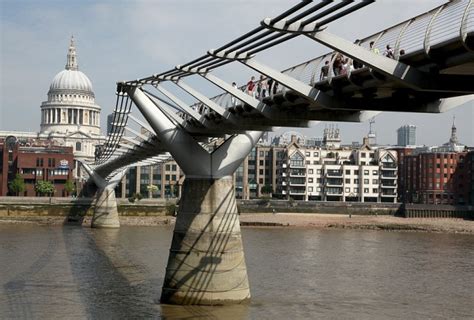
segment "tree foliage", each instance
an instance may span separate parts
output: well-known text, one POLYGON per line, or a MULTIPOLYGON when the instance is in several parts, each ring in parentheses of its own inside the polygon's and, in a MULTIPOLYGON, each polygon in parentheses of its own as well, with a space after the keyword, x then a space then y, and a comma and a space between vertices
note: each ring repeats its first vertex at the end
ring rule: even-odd
POLYGON ((40 194, 41 195, 49 195, 51 196, 55 191, 54 185, 49 181, 41 180, 40 180, 36 182, 35 188, 36 192, 40 194))
POLYGON ((71 180, 67 180, 64 185, 64 190, 68 193, 74 192, 76 190, 76 186, 74 184, 71 180))
POLYGON ((261 193, 264 194, 269 194, 273 192, 273 189, 271 185, 265 185, 261 187, 261 193))
POLYGON ((18 196, 20 193, 24 192, 25 188, 25 185, 24 180, 20 174, 16 174, 15 178, 9 183, 8 187, 10 192, 18 196))

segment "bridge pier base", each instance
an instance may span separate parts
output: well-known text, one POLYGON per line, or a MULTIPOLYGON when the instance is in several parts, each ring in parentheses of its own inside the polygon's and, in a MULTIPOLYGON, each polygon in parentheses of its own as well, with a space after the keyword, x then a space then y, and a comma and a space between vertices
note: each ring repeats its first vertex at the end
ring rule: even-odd
POLYGON ((206 178, 186 178, 184 185, 175 227, 161 298, 161 303, 177 304, 216 305, 241 303, 250 299, 250 293, 235 195, 233 177, 227 176, 218 179, 206 178))
POLYGON ((92 228, 119 228, 120 226, 116 197, 115 196, 115 190, 112 188, 102 188, 104 189, 99 189, 98 193, 91 225, 92 228))

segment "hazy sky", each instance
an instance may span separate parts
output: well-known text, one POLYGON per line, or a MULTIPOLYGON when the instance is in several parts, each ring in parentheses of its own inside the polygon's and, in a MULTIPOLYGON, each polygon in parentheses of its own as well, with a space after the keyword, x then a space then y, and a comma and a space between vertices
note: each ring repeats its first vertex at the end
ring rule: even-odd
MULTIPOLYGON (((208 49, 217 47, 255 27, 263 18, 275 16, 297 2, 285 0, 262 1, 194 0, 119 1, 57 0, 0 0, 0 54, 0 130, 38 131, 40 122, 40 104, 44 101, 51 81, 55 74, 64 69, 68 45, 71 34, 75 36, 79 67, 92 81, 97 102, 102 108, 102 125, 104 129, 106 115, 112 111, 115 100, 115 85, 117 81, 134 79, 165 71, 178 64, 182 64, 205 53, 208 49)), ((377 117, 375 127, 379 143, 396 144, 396 129, 403 124, 413 124, 417 126, 417 140, 419 144, 437 145, 446 142, 449 138, 453 115, 455 115, 460 142, 474 147, 474 132, 472 127, 474 116, 474 100, 467 104, 444 114, 383 113, 377 117)), ((330 31, 351 40, 367 36, 446 2, 441 0, 381 0, 329 26, 330 31)), ((304 37, 299 38, 259 54, 258 59, 277 69, 284 69, 329 51, 319 44, 304 37)), ((238 63, 234 63, 216 73, 226 80, 244 84, 253 72, 238 63)), ((339 123, 344 142, 359 141, 368 131, 368 123, 339 123)), ((210 96, 220 92, 203 80, 190 79, 190 83, 210 96)), ((301 131, 307 136, 322 136, 323 122, 301 131)), ((184 100, 192 104, 193 99, 183 95, 184 100)))

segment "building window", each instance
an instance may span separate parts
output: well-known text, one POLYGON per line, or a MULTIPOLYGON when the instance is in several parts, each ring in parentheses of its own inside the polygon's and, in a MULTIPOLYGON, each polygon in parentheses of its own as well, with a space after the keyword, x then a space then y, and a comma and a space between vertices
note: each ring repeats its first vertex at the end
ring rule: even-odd
POLYGON ((361 155, 362 158, 365 158, 366 157, 366 153, 364 152, 362 152, 361 155))
POLYGON ((378 193, 378 189, 377 188, 373 188, 373 193, 378 193))
POLYGON ((345 169, 345 174, 348 175, 352 174, 351 173, 351 170, 347 169, 346 171, 345 169))
POLYGON ((308 191, 311 192, 313 192, 313 187, 308 187, 308 191))
POLYGON ((76 142, 76 149, 75 147, 76 151, 81 151, 82 149, 82 147, 81 142, 76 142))
POLYGON ((351 179, 345 179, 345 183, 348 184, 350 184, 351 179))
POLYGON ((313 169, 308 169, 308 173, 311 174, 313 174, 313 169))
POLYGON ((172 171, 177 171, 177 165, 173 164, 171 167, 172 171))
POLYGON ((311 154, 310 152, 306 152, 305 154, 308 158, 309 156, 310 158, 311 154))
POLYGON ((346 187, 345 190, 346 193, 350 193, 350 188, 346 187))
POLYGON ((364 188, 364 193, 369 193, 369 188, 364 188))
POLYGON ((313 178, 308 178, 308 183, 313 183, 314 179, 313 181, 313 178))
POLYGON ((321 192, 321 187, 317 187, 317 192, 321 192))
POLYGON ((308 165, 310 165, 310 161, 308 160, 307 159, 305 163, 308 165))
POLYGON ((317 174, 321 174, 321 169, 317 169, 317 174))
POLYGON ((359 188, 354 188, 354 192, 357 193, 359 193, 359 188))
POLYGON ((373 179, 373 184, 375 184, 373 185, 378 184, 378 179, 373 179))
POLYGON ((290 165, 293 166, 304 166, 304 160, 303 156, 298 153, 295 153, 290 159, 290 165))
POLYGON ((369 184, 369 179, 365 179, 363 180, 364 184, 369 184))
POLYGON ((313 164, 317 165, 315 164, 317 164, 319 163, 315 160, 314 159, 313 164))
POLYGON ((378 175, 378 170, 373 170, 373 175, 378 175))
POLYGON ((358 179, 354 179, 354 184, 359 184, 360 180, 358 179))
POLYGON ((319 155, 319 153, 317 152, 313 152, 313 156, 316 157, 320 156, 319 155))
POLYGON ((355 170, 354 173, 355 175, 359 175, 359 170, 355 170))
POLYGON ((260 166, 263 166, 264 164, 264 160, 260 160, 259 162, 260 166))
POLYGON ((260 157, 264 157, 264 151, 260 151, 259 154, 260 157))
POLYGON ((369 175, 369 170, 364 170, 364 175, 369 175))

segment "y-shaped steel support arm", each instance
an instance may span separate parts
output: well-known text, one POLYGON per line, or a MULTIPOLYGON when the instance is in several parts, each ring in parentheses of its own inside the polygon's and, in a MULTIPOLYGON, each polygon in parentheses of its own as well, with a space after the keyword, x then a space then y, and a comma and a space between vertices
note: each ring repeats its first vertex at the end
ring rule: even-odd
POLYGON ((139 87, 129 87, 128 93, 156 133, 160 140, 170 152, 188 177, 195 178, 201 178, 208 177, 217 178, 233 174, 240 164, 260 138, 263 132, 259 131, 248 131, 231 137, 211 154, 206 150, 187 132, 182 128, 175 125, 163 114, 143 92, 139 87))

